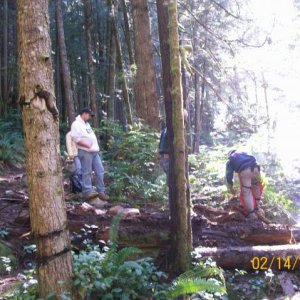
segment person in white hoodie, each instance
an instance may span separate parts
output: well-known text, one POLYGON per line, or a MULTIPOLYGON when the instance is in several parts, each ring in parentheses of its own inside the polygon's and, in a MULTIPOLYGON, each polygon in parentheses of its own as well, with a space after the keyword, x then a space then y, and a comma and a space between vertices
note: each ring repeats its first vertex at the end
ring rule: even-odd
POLYGON ((86 199, 91 199, 97 196, 102 200, 107 200, 110 198, 105 194, 104 175, 104 170, 99 154, 99 150, 100 150, 97 138, 91 126, 88 121, 94 114, 91 109, 87 108, 83 108, 80 112, 71 126, 71 134, 72 138, 76 144, 78 149, 78 158, 80 159, 82 171, 82 182, 83 194, 86 199), (96 176, 96 186, 97 192, 93 191, 92 180, 92 171, 94 171, 96 176))

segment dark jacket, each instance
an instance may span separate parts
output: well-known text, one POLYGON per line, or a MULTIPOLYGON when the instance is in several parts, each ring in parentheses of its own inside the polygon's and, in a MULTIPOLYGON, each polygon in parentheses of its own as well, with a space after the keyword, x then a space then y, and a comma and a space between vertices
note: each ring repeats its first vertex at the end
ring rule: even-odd
POLYGON ((158 148, 158 152, 161 154, 167 154, 169 153, 168 136, 167 131, 167 127, 165 127, 162 131, 161 133, 160 140, 158 148))
POLYGON ((226 179, 228 184, 233 185, 233 180, 234 172, 239 173, 246 169, 250 167, 252 168, 258 165, 257 164, 255 157, 247 154, 248 153, 242 152, 233 152, 229 157, 226 166, 226 179))

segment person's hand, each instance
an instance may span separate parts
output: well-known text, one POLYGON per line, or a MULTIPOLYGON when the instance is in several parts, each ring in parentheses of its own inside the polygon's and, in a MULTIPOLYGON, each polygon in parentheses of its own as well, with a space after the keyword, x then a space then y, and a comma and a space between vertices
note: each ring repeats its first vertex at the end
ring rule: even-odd
POLYGON ((79 145, 85 148, 90 149, 92 146, 92 142, 88 139, 83 139, 79 141, 78 144, 79 145))

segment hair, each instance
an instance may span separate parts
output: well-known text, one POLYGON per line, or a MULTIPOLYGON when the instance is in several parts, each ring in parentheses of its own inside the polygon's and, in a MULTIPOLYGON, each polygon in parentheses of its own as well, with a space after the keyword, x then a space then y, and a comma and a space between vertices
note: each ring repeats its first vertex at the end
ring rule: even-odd
POLYGON ((232 150, 228 153, 228 157, 229 157, 238 150, 232 150))

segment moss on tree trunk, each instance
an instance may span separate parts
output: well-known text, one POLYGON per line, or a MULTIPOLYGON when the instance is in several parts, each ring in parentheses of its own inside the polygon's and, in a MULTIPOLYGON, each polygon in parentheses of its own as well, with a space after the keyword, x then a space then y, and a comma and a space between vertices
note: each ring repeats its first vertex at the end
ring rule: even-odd
POLYGON ((48 293, 53 292, 57 295, 71 290, 72 265, 72 258, 70 248, 69 232, 66 226, 67 222, 63 191, 62 171, 60 162, 59 129, 58 121, 45 105, 43 97, 35 94, 39 89, 49 96, 48 102, 55 108, 55 104, 51 56, 51 43, 49 34, 48 1, 44 0, 18 0, 18 19, 19 81, 20 100, 23 104, 21 109, 24 128, 26 159, 26 168, 28 180, 30 216, 32 229, 37 247, 39 296, 45 299, 48 293))

